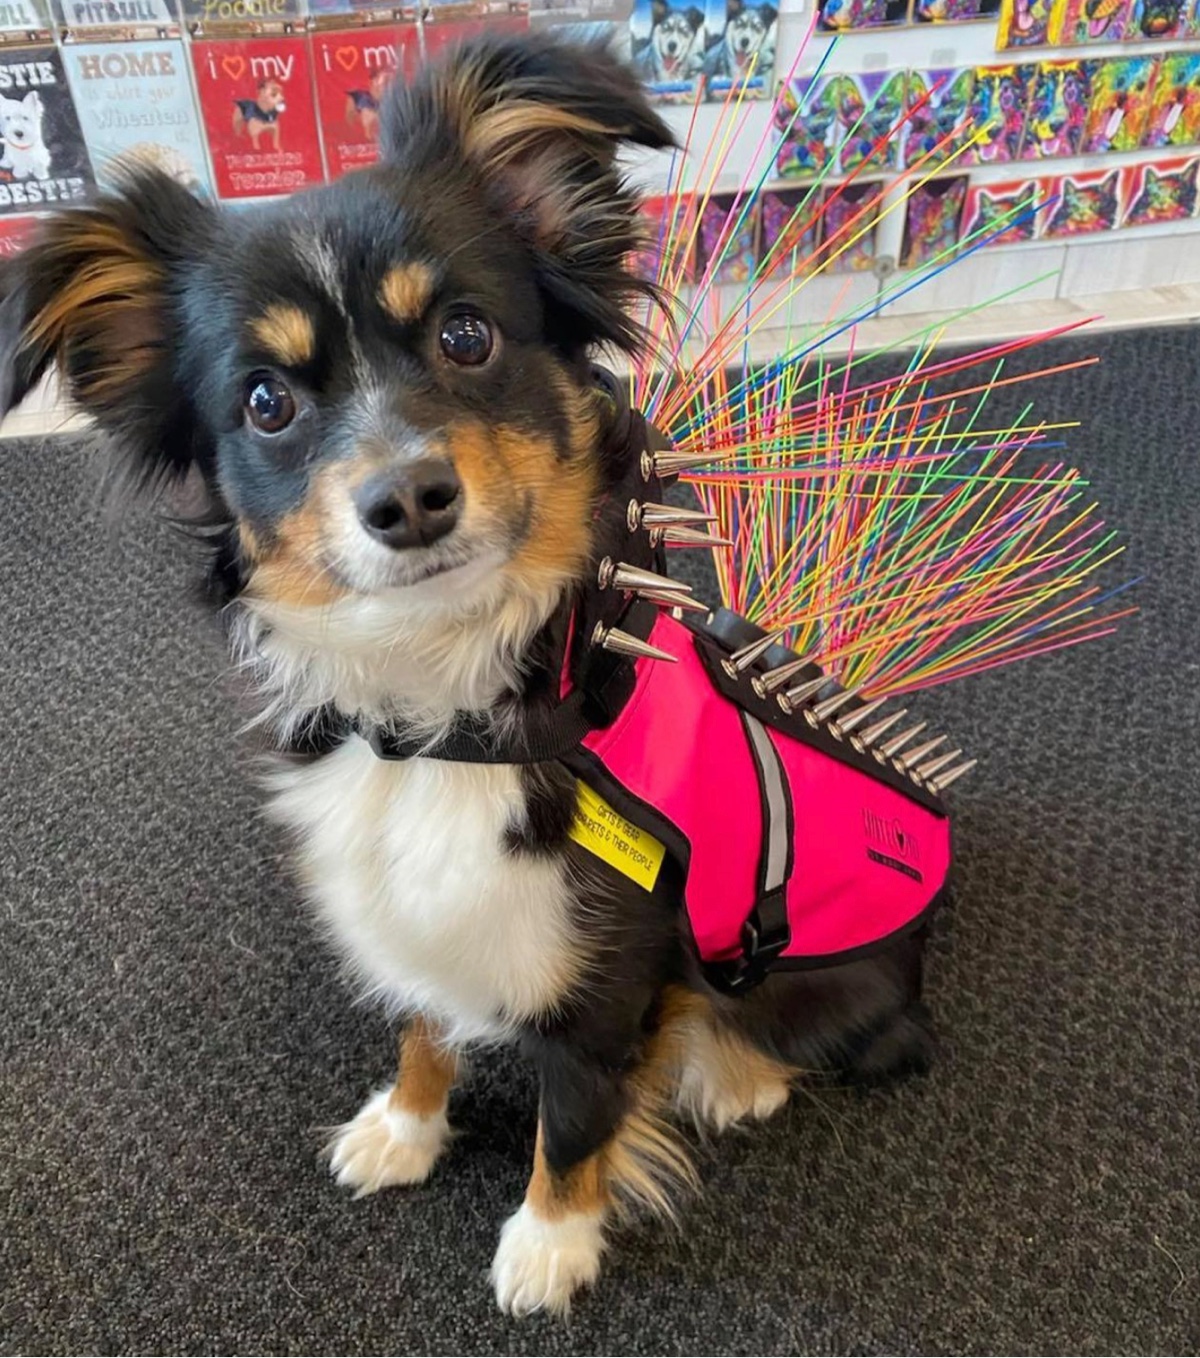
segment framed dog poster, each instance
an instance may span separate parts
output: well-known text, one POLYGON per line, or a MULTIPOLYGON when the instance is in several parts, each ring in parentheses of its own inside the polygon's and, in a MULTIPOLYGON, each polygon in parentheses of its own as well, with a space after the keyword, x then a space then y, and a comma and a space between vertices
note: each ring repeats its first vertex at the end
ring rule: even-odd
POLYGON ((709 276, 714 283, 722 285, 745 285, 755 273, 759 249, 758 233, 760 201, 757 197, 718 194, 710 197, 701 213, 697 238, 696 272, 699 277, 709 276))
POLYGON ((59 52, 53 46, 0 49, 0 214, 23 215, 84 197, 93 179, 91 165, 59 52))
POLYGON ((1120 223, 1124 202, 1121 168, 1065 175, 1054 182, 1049 196, 1054 200, 1046 212, 1041 231, 1042 238, 1060 239, 1116 229, 1120 223))
POLYGON ((1159 63, 1156 57, 1140 57, 1102 59, 1093 63, 1089 105, 1080 148, 1084 155, 1137 149, 1143 144, 1150 115, 1152 93, 1159 63))
POLYGON ((0 0, 0 43, 48 41, 51 36, 50 17, 42 0, 0 0))
POLYGON ((995 19, 1000 9, 1000 0, 913 0, 910 18, 913 23, 959 23, 995 19))
POLYGON ((378 157, 379 109, 384 92, 394 79, 408 79, 420 61, 418 32, 415 24, 320 31, 313 35, 312 46, 319 117, 330 179, 336 178, 349 170, 374 163, 378 157))
POLYGON ((762 194, 759 261, 767 278, 797 277, 811 271, 812 259, 816 246, 820 215, 821 190, 816 185, 806 188, 767 191, 762 194))
POLYGON ((193 66, 217 193, 222 200, 284 195, 323 182, 324 174, 318 135, 308 39, 282 35, 235 41, 195 41, 191 46, 193 66))
POLYGON ((907 199, 905 225, 901 261, 904 268, 919 268, 935 260, 941 262, 948 259, 959 238, 959 228, 968 188, 967 175, 926 180, 914 186, 907 199))
POLYGON ((1200 141, 1200 52, 1174 52, 1163 56, 1154 82, 1150 107, 1142 145, 1152 147, 1193 145, 1200 141))
POLYGON ((68 79, 95 173, 102 184, 117 165, 135 163, 159 166, 193 191, 211 195, 212 188, 200 118, 193 93, 188 59, 181 40, 168 40, 68 45, 62 48, 68 79))
POLYGON ((1085 45, 1090 43, 1111 42, 1130 36, 1133 0, 1064 0, 1052 13, 1049 28, 1049 41, 1054 45, 1085 45))
POLYGON ((629 22, 631 41, 631 59, 650 97, 658 102, 688 104, 696 101, 702 85, 711 11, 714 36, 723 29, 726 10, 724 0, 704 0, 700 3, 670 3, 666 0, 635 0, 629 22))
POLYGON ((990 164, 1011 162, 1019 157, 1025 136, 1027 105, 1026 86, 1029 68, 1008 63, 1000 66, 981 66, 975 68, 969 108, 969 119, 972 132, 972 144, 957 164, 990 164))
POLYGON ((1043 61, 1028 68, 1025 97, 1026 115, 1025 137, 1018 158, 1025 160, 1073 156, 1079 153, 1090 106, 1093 69, 1097 63, 1089 60, 1043 61))
POLYGON ((818 30, 826 32, 851 31, 904 23, 908 12, 908 0, 817 0, 818 30))
POLYGON ((722 23, 719 29, 712 24, 708 26, 707 48, 703 65, 707 98, 715 103, 723 101, 735 92, 746 98, 769 98, 773 92, 778 13, 775 5, 767 3, 754 4, 744 0, 726 0, 723 12, 713 16, 722 23))
POLYGON ((846 182, 827 190, 821 224, 821 248, 816 261, 817 268, 833 273, 864 271, 872 267, 875 259, 878 216, 884 189, 883 182, 846 182))
POLYGON ((975 68, 959 69, 917 70, 908 72, 907 102, 910 112, 902 133, 901 163, 906 166, 920 165, 925 171, 951 159, 955 170, 966 164, 967 151, 974 129, 970 111, 975 85, 975 68))

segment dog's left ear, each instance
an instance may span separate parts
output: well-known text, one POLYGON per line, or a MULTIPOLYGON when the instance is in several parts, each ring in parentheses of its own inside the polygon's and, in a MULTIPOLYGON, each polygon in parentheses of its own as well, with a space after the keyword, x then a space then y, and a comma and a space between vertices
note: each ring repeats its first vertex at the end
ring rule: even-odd
POLYGON ((763 4, 760 8, 764 22, 768 27, 776 22, 778 18, 778 11, 774 6, 767 4, 763 4))
POLYGON ((629 349, 638 342, 624 309, 627 302, 645 287, 629 269, 639 242, 638 201, 615 166, 623 142, 658 149, 673 145, 672 132, 650 106, 636 76, 603 44, 571 44, 545 36, 517 38, 488 37, 461 47, 447 59, 426 68, 411 85, 396 81, 390 88, 381 114, 381 152, 385 163, 442 178, 447 164, 464 163, 495 209, 509 219, 531 248, 544 292, 582 324, 575 327, 589 341, 611 341, 629 349))

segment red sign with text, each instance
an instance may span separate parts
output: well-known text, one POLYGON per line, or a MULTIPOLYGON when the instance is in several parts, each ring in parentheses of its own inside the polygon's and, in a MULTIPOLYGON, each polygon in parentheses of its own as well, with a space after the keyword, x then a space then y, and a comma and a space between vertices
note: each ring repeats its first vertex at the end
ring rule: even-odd
POLYGON ((409 79, 419 60, 417 26, 405 24, 375 28, 319 32, 312 39, 318 110, 331 180, 348 171, 372 164, 378 159, 379 105, 385 90, 394 78, 409 79))
POLYGON ((316 120, 308 40, 302 37, 281 36, 232 41, 197 41, 191 47, 202 115, 212 160, 218 196, 227 200, 287 194, 325 181, 316 120))

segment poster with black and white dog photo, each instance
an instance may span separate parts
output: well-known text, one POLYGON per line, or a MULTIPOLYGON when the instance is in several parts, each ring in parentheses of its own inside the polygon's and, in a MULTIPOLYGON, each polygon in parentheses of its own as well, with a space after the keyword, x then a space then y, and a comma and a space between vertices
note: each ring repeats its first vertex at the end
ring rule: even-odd
POLYGON ((0 50, 0 215, 21 215, 82 198, 93 181, 91 165, 59 53, 52 45, 0 50))
POLYGON ((702 86, 711 9, 715 34, 724 23, 725 0, 699 0, 635 0, 629 21, 632 62, 651 98, 662 103, 691 104, 698 96, 702 86))

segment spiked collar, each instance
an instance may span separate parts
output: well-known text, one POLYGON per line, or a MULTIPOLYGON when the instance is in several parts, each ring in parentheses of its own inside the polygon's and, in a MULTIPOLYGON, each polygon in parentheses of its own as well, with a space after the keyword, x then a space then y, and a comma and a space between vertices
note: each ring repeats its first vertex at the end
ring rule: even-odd
POLYGON ((666 577, 663 547, 668 543, 703 546, 717 542, 703 530, 709 519, 697 511, 676 508, 662 503, 664 488, 673 478, 671 443, 629 403, 615 377, 596 367, 593 379, 612 405, 602 455, 615 480, 597 508, 593 553, 586 580, 564 602, 534 640, 530 650, 530 670, 523 693, 510 695, 512 721, 499 714, 458 713, 447 734, 433 741, 399 724, 371 725, 327 707, 288 745, 288 753, 313 756, 329 752, 353 732, 368 740, 379 759, 404 760, 415 757, 485 764, 527 764, 559 759, 578 746, 590 731, 610 725, 633 693, 638 658, 663 658, 647 641, 660 607, 708 613, 691 597, 690 587, 666 577))

